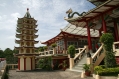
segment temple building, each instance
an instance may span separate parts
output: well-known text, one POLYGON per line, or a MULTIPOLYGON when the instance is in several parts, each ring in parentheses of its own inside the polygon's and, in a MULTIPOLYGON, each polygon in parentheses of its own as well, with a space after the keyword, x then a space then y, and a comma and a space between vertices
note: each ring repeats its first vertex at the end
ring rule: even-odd
MULTIPOLYGON (((64 19, 73 25, 77 26, 75 27, 79 27, 86 28, 87 29, 88 41, 89 50, 92 51, 92 47, 91 34, 90 35, 91 31, 90 29, 99 30, 100 37, 102 33, 112 33, 114 36, 115 42, 118 41, 119 41, 119 24, 118 26, 119 20, 119 1, 117 0, 87 0, 89 1, 95 5, 96 5, 96 7, 80 16, 76 17, 71 17, 67 16, 69 17, 64 19)), ((67 10, 68 15, 73 14, 71 8, 68 12, 67 10)))
POLYGON ((73 12, 72 9, 70 9, 65 13, 68 13, 68 17, 63 18, 70 23, 63 29, 61 29, 61 32, 56 36, 44 42, 40 42, 43 44, 45 44, 48 46, 48 50, 44 52, 41 52, 41 55, 46 56, 46 55, 57 56, 59 58, 63 55, 67 56, 67 49, 69 45, 75 45, 76 49, 76 54, 73 61, 74 61, 75 64, 72 64, 72 66, 71 70, 73 70, 77 71, 78 69, 78 67, 80 72, 81 70, 78 66, 79 64, 81 68, 81 65, 86 63, 89 64, 93 64, 94 67, 98 65, 99 65, 104 62, 105 52, 103 49, 103 43, 102 45, 99 41, 100 36, 104 33, 112 33, 114 37, 113 50, 113 51, 117 51, 116 52, 115 56, 117 60, 117 63, 119 63, 119 26, 119 0, 87 0, 90 2, 96 6, 96 7, 92 9, 87 12, 84 12, 80 14, 77 12, 73 12), (89 60, 87 60, 86 53, 89 52, 91 53, 91 59, 89 60), (56 48, 55 50, 50 46, 54 43, 57 44, 56 48), (78 15, 77 17, 73 17, 73 15, 78 15), (54 53, 50 53, 51 49, 53 52, 54 53), (88 47, 85 47, 86 46, 88 47))
MULTIPOLYGON (((42 44, 46 44, 47 45, 49 50, 53 48, 50 46, 54 43, 56 43, 57 46, 56 47, 57 55, 58 53, 63 54, 67 54, 66 50, 67 50, 70 45, 74 45, 76 49, 77 48, 82 48, 86 45, 88 45, 87 33, 86 29, 87 30, 86 28, 78 27, 74 26, 76 25, 68 24, 65 28, 61 29, 61 32, 56 36, 44 42, 42 42, 42 44)), ((100 35, 99 37, 99 32, 100 31, 96 30, 91 29, 91 36, 92 40, 93 50, 95 53, 96 49, 95 47, 98 42, 99 44, 99 39, 100 35)))
POLYGON ((17 25, 17 30, 16 28, 17 35, 16 33, 16 38, 18 38, 18 39, 14 41, 18 44, 19 44, 19 47, 15 47, 16 50, 19 50, 19 54, 15 55, 18 57, 18 70, 24 70, 22 71, 27 70, 34 70, 35 68, 35 57, 37 54, 35 52, 36 48, 37 49, 34 44, 36 44, 40 41, 35 41, 34 39, 38 37, 38 35, 34 34, 38 32, 36 23, 38 23, 36 22, 38 21, 31 17, 31 16, 29 12, 29 9, 27 9, 27 11, 24 17, 22 18, 18 18, 17 25))

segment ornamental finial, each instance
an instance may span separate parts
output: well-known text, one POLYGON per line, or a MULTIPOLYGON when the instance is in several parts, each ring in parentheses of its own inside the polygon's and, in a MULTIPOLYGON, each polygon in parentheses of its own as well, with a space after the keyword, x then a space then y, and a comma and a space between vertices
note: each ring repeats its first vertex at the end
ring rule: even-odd
POLYGON ((27 11, 29 11, 29 8, 27 8, 27 11))

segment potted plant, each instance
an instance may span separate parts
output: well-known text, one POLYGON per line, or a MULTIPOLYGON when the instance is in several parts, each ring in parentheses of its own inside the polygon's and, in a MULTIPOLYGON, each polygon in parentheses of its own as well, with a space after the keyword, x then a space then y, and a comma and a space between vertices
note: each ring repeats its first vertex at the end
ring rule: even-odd
POLYGON ((46 51, 48 48, 49 47, 45 46, 42 48, 46 51))
POLYGON ((75 49, 74 45, 70 45, 68 48, 68 54, 70 54, 70 58, 74 58, 75 54, 75 49))
POLYGON ((67 65, 66 60, 64 60, 62 64, 61 62, 58 67, 62 66, 62 68, 65 72, 67 65))
POLYGON ((91 65, 89 64, 83 64, 83 69, 85 70, 85 74, 86 76, 90 76, 91 73, 90 68, 91 65))
POLYGON ((55 43, 54 42, 51 46, 53 47, 51 48, 54 48, 58 45, 55 43))

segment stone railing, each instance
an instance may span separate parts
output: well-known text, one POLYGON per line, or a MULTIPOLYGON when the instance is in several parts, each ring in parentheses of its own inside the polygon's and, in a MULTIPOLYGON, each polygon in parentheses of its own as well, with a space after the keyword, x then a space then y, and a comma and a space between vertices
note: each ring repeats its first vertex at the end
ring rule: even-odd
POLYGON ((115 52, 115 56, 119 56, 119 42, 114 42, 113 45, 113 51, 115 52))
POLYGON ((40 56, 51 55, 55 54, 54 53, 54 50, 46 50, 42 52, 39 52, 40 56))
POLYGON ((74 62, 75 64, 80 60, 81 60, 85 53, 89 51, 85 51, 87 50, 87 46, 84 46, 84 48, 78 48, 79 53, 76 54, 74 58, 74 62))
POLYGON ((4 77, 6 70, 6 60, 2 61, 0 63, 0 79, 4 79, 4 77))
POLYGON ((8 69, 13 70, 18 69, 18 64, 7 64, 8 69))
POLYGON ((6 61, 1 69, 0 73, 0 77, 2 77, 0 79, 6 79, 5 78, 5 77, 7 73, 6 72, 10 70, 14 70, 18 68, 18 64, 6 64, 6 61))
POLYGON ((92 56, 92 62, 94 65, 98 65, 98 63, 100 63, 104 57, 104 55, 103 55, 104 54, 103 44, 99 47, 99 49, 96 51, 96 53, 92 56), (103 56, 101 56, 102 54, 103 56), (103 54, 102 53, 103 53, 103 54), (101 58, 100 58, 101 57, 101 58))

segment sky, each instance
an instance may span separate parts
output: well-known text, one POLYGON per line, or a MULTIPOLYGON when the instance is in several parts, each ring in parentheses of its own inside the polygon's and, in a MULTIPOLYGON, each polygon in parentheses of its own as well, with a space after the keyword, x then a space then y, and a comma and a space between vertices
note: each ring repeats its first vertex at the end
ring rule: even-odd
MULTIPOLYGON (((0 49, 5 50, 7 48, 14 49, 15 45, 16 47, 20 46, 17 44, 15 44, 16 34, 16 30, 18 17, 19 18, 25 17, 24 16, 27 10, 28 7, 30 13, 32 18, 33 16, 37 21, 38 27, 35 29, 38 29, 38 32, 36 34, 40 36, 36 39, 35 40, 43 42, 44 42, 56 36, 60 31, 60 29, 64 28, 68 23, 65 19, 64 21, 64 17, 67 17, 66 11, 72 8, 73 12, 77 12, 82 13, 84 11, 86 12, 95 7, 95 6, 86 0, 0 0, 0 49)), ((34 46, 38 47, 43 45, 39 42, 39 43, 34 46)))

